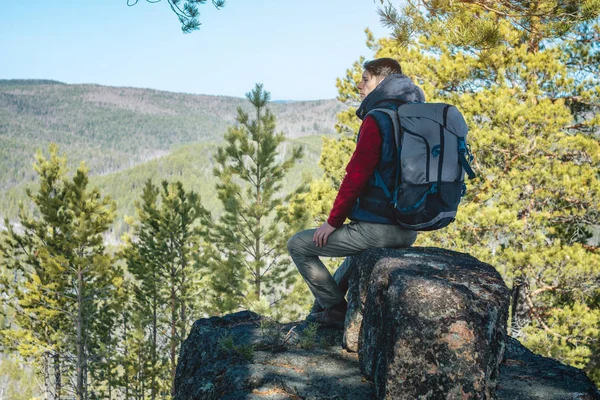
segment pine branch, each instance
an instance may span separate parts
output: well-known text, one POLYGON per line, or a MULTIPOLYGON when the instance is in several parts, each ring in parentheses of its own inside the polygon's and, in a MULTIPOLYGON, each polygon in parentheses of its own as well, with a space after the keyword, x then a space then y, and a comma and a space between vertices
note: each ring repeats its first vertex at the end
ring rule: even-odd
MULTIPOLYGON (((183 33, 187 34, 199 29, 201 24, 198 20, 199 13, 196 4, 205 4, 207 0, 188 0, 184 2, 183 9, 179 6, 179 0, 167 0, 168 3, 171 9, 175 14, 182 25, 182 29, 183 33)), ((212 0, 213 6, 218 10, 224 7, 226 4, 226 0, 212 0)), ((127 5, 130 7, 135 6, 140 0, 127 0, 127 5)), ((160 2, 162 0, 146 0, 147 2, 152 4, 160 2)))
POLYGON ((529 294, 532 298, 542 293, 550 291, 554 291, 562 287, 560 286, 562 285, 557 285, 553 286, 547 286, 537 289, 529 294))
POLYGON ((570 338, 560 334, 556 332, 546 325, 542 318, 537 311, 531 299, 530 295, 526 295, 525 297, 529 310, 530 317, 535 318, 540 324, 547 333, 553 336, 558 337, 565 340, 568 344, 574 347, 577 347, 577 339, 570 338))
POLYGON ((277 250, 278 249, 275 246, 271 247, 268 251, 264 252, 263 251, 263 256, 265 257, 269 257, 273 252, 277 250))
POLYGON ((261 278, 266 275, 273 266, 277 265, 278 259, 278 257, 274 257, 276 258, 273 258, 269 265, 260 276, 261 278))

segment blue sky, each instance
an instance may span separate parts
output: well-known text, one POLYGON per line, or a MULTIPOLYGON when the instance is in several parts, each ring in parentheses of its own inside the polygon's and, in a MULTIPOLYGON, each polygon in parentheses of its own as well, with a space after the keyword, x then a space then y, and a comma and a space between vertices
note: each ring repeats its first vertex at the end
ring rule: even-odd
POLYGON ((40 0, 18 1, 0 0, 0 79, 53 79, 69 83, 96 83, 105 85, 143 87, 180 92, 241 97, 253 87, 255 82, 262 82, 275 100, 303 100, 332 98, 336 96, 335 79, 344 75, 347 68, 363 54, 368 60, 373 55, 365 45, 364 29, 368 27, 380 38, 389 32, 381 26, 377 12, 380 0, 364 0, 228 0, 225 8, 217 11, 209 1, 200 7, 202 25, 200 30, 184 35, 166 0, 153 4, 141 0, 133 7, 127 7, 127 0, 40 0))

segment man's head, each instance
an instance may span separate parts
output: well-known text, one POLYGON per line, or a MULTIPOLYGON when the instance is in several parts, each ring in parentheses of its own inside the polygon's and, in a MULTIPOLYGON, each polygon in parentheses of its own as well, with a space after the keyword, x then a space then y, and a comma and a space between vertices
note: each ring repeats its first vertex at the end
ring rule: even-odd
POLYGON ((358 86, 361 98, 364 99, 371 91, 375 89, 380 82, 387 76, 393 74, 401 74, 402 72, 399 62, 390 58, 381 58, 365 62, 363 66, 364 70, 361 81, 358 86))

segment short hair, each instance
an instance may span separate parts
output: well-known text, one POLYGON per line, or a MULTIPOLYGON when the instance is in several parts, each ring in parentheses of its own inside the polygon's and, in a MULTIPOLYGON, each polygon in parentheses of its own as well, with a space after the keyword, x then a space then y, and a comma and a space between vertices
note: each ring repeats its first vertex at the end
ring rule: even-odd
POLYGON ((363 65, 364 69, 372 75, 377 76, 382 76, 384 77, 393 74, 401 74, 402 70, 400 64, 397 60, 390 58, 381 58, 365 62, 363 65))

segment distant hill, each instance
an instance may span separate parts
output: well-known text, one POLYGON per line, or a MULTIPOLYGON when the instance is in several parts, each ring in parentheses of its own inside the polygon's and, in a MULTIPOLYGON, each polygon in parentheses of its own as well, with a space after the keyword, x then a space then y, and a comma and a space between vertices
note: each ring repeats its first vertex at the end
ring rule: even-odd
MULTIPOLYGON (((167 154, 173 146, 189 143, 221 141, 226 128, 234 123, 237 107, 248 109, 248 102, 242 98, 174 93, 147 89, 93 85, 74 85, 45 80, 0 80, 0 190, 5 190, 32 179, 34 175, 31 165, 36 148, 47 148, 48 143, 55 141, 73 164, 85 159, 93 175, 116 172, 167 154)), ((335 99, 313 101, 273 103, 269 106, 277 117, 278 129, 290 138, 333 134, 336 114, 346 107, 335 99)))
POLYGON ((59 84, 63 85, 65 83, 54 80, 40 79, 12 79, 6 80, 0 79, 0 87, 7 86, 27 86, 31 85, 50 84, 59 84))
MULTIPOLYGON (((188 189, 198 191, 206 207, 218 215, 220 207, 215 195, 212 157, 228 126, 234 125, 237 107, 249 109, 247 100, 241 98, 173 93, 146 89, 110 87, 97 85, 73 85, 43 80, 0 80, 0 217, 16 218, 19 200, 24 199, 25 188, 34 184, 36 176, 32 166, 36 149, 46 152, 50 142, 58 143, 61 153, 67 156, 71 172, 83 160, 90 169, 91 185, 99 187, 104 195, 110 195, 118 203, 118 219, 113 226, 113 239, 118 238, 126 229, 124 215, 134 215, 134 202, 138 201, 143 183, 150 177, 155 181, 181 179, 188 189)), ((292 146, 304 146, 306 158, 291 173, 284 190, 291 190, 300 182, 302 174, 317 176, 321 173, 317 165, 322 143, 321 136, 334 134, 335 115, 346 107, 336 100, 271 103, 269 107, 277 117, 277 127, 289 138, 281 147, 282 156, 288 153, 292 146)))

